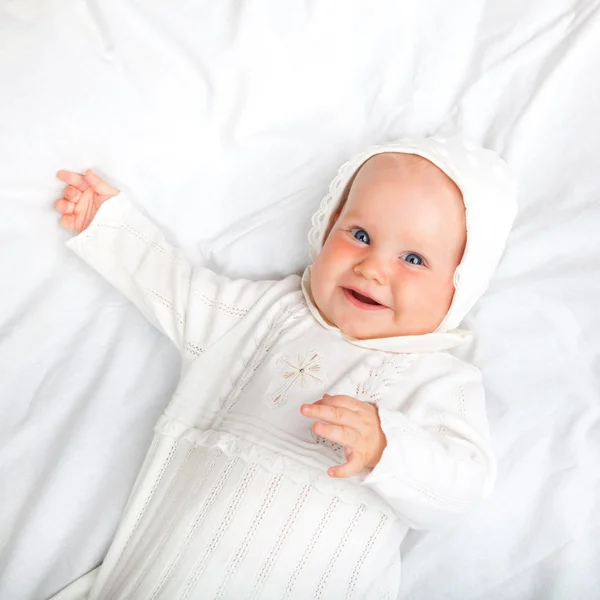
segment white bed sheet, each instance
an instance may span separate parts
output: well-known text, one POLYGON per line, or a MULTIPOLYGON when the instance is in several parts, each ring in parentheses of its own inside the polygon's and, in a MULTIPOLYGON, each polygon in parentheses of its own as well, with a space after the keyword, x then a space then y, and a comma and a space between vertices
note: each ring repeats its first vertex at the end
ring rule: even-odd
POLYGON ((55 170, 94 168, 131 193, 136 200, 196 262, 204 255, 212 266, 232 276, 271 277, 300 270, 307 260, 306 238, 311 214, 340 163, 365 146, 403 135, 459 132, 504 154, 521 177, 520 214, 507 252, 492 287, 470 319, 480 336, 468 353, 484 371, 499 476, 495 494, 475 512, 441 533, 411 533, 404 544, 403 600, 593 599, 600 597, 600 168, 600 3, 596 0, 466 0, 278 1, 160 2, 156 0, 0 0, 0 599, 43 599, 98 564, 107 548, 159 415, 178 381, 177 353, 123 298, 67 251, 52 203, 61 193, 55 170))

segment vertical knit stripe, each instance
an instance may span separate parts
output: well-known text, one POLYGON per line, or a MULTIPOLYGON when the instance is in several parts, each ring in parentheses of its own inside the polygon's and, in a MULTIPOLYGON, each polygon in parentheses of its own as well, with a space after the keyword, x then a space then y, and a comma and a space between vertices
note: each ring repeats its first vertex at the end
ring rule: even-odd
POLYGON ((186 600, 194 588, 207 563, 236 513, 239 505, 247 490, 257 470, 257 465, 251 465, 247 469, 241 481, 236 490, 234 495, 227 508, 226 513, 221 522, 211 541, 206 548, 202 556, 196 564, 192 574, 187 581, 180 600, 186 600))
MULTIPOLYGON (((212 471, 220 455, 220 451, 213 451, 211 458, 195 485, 184 506, 180 511, 173 512, 167 524, 162 529, 164 533, 145 561, 144 567, 132 583, 125 594, 124 600, 128 600, 137 589, 167 541, 178 519, 181 515, 186 513, 187 509, 206 480, 212 471)), ((186 486, 182 486, 174 502, 175 506, 178 506, 183 495, 187 490, 186 486)), ((201 459, 204 454, 200 454, 201 459)))
POLYGON ((291 511, 287 518, 285 523, 277 539, 273 545, 269 554, 265 560, 258 575, 256 583, 252 592, 247 600, 254 600, 258 595, 263 585, 266 578, 270 572, 276 559, 280 552, 281 548, 294 525, 298 516, 302 509, 311 490, 311 485, 305 485, 301 490, 291 511))
MULTIPOLYGON (((152 486, 140 511, 132 529, 120 553, 118 561, 126 549, 138 527, 141 520, 163 477, 169 467, 176 452, 179 446, 179 441, 175 440, 152 486)), ((184 460, 184 462, 188 458, 190 453, 188 452, 184 460)))
POLYGON ((342 537, 327 566, 320 580, 315 592, 314 599, 316 600, 320 600, 322 597, 323 590, 340 555, 347 544, 349 536, 366 509, 365 505, 361 504, 355 512, 350 522, 346 528, 342 537))
MULTIPOLYGON (((122 557, 136 531, 165 473, 170 465, 179 445, 179 440, 174 440, 168 453, 145 499, 141 509, 138 514, 135 522, 114 564, 119 565, 122 557)), ((112 573, 114 577, 113 581, 117 580, 116 573, 112 573)), ((107 591, 111 591, 109 587, 107 591)))
POLYGON ((367 556, 372 549, 376 540, 380 533, 384 525, 388 520, 387 515, 382 515, 379 520, 378 524, 365 545, 361 554, 354 567, 348 586, 346 594, 346 599, 349 600, 353 595, 360 570, 367 556))
POLYGON ((274 497, 280 486, 283 475, 279 474, 271 479, 271 483, 255 516, 245 535, 244 539, 238 548, 236 553, 230 562, 225 573, 221 584, 213 600, 220 600, 225 592, 232 577, 246 553, 248 547, 260 525, 274 497))
POLYGON ((303 568, 308 558, 311 554, 328 522, 340 502, 339 498, 334 497, 331 501, 326 511, 322 517, 310 541, 290 578, 286 587, 285 594, 282 600, 287 600, 290 596, 293 590, 295 583, 303 568))
POLYGON ((175 556, 170 562, 148 600, 155 600, 158 596, 174 572, 198 529, 203 522, 207 514, 222 490, 233 469, 241 459, 235 458, 230 458, 224 467, 217 481, 212 487, 207 498, 202 504, 191 527, 186 535, 175 556))

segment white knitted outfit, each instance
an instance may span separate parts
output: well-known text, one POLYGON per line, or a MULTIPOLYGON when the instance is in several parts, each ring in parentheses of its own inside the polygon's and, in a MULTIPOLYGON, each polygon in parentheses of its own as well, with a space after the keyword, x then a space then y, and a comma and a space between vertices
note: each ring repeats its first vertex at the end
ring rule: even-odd
POLYGON ((183 358, 181 379, 173 398, 156 426, 154 438, 103 566, 59 593, 58 599, 181 600, 397 598, 400 580, 400 543, 409 527, 430 528, 454 514, 465 512, 492 489, 495 473, 479 371, 445 352, 470 335, 456 327, 485 288, 499 258, 515 213, 514 190, 503 163, 492 153, 462 146, 458 140, 410 140, 371 149, 342 167, 316 215, 310 240, 313 257, 318 253, 326 226, 354 172, 372 155, 385 151, 418 153, 440 166, 461 188, 467 209, 468 245, 456 279, 456 293, 449 314, 436 332, 427 335, 369 340, 353 340, 325 322, 310 298, 310 271, 278 281, 229 280, 203 268, 192 268, 181 252, 170 246, 161 233, 122 193, 103 204, 89 228, 68 242, 69 247, 126 295, 180 349, 183 358), (312 420, 300 414, 300 405, 320 399, 324 393, 345 395, 377 404, 387 446, 377 467, 347 479, 330 479, 326 468, 345 462, 343 448, 313 434, 312 420))

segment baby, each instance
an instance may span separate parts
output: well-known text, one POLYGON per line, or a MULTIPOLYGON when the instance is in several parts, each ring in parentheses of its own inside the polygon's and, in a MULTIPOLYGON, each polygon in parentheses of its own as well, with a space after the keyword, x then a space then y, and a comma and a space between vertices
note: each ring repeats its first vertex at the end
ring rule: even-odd
POLYGON ((193 268, 124 194, 93 174, 57 173, 68 186, 56 204, 63 226, 80 234, 66 244, 124 294, 175 344, 182 354, 181 378, 174 396, 155 428, 155 435, 103 565, 62 591, 57 599, 157 600, 397 598, 400 582, 400 544, 409 527, 428 529, 468 510, 491 491, 495 477, 480 372, 446 352, 471 336, 457 327, 485 289, 501 255, 516 212, 515 188, 504 162, 494 154, 449 138, 402 140, 370 149, 342 167, 314 218, 309 238, 312 262, 301 278, 293 275, 279 281, 230 280, 203 268, 193 268))

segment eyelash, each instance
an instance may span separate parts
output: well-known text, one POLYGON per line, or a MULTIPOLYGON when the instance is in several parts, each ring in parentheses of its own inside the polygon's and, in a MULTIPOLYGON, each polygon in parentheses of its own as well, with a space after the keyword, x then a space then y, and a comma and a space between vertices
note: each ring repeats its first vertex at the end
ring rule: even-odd
POLYGON ((403 257, 414 256, 418 257, 421 262, 421 264, 416 265, 413 263, 408 262, 410 261, 404 261, 414 266, 426 266, 424 259, 418 254, 414 252, 409 252, 404 254, 401 258, 403 257))
MULTIPOLYGON (((353 227, 347 230, 352 236, 352 237, 358 241, 365 244, 370 245, 370 237, 368 233, 363 228, 359 227, 353 227), (363 231, 369 239, 369 242, 361 242, 362 241, 357 239, 354 232, 358 232, 363 231)), ((415 252, 408 252, 404 254, 399 258, 411 256, 415 256, 419 258, 422 264, 415 265, 414 263, 410 263, 409 261, 404 261, 413 266, 421 266, 426 267, 428 266, 424 258, 419 254, 415 252)))

